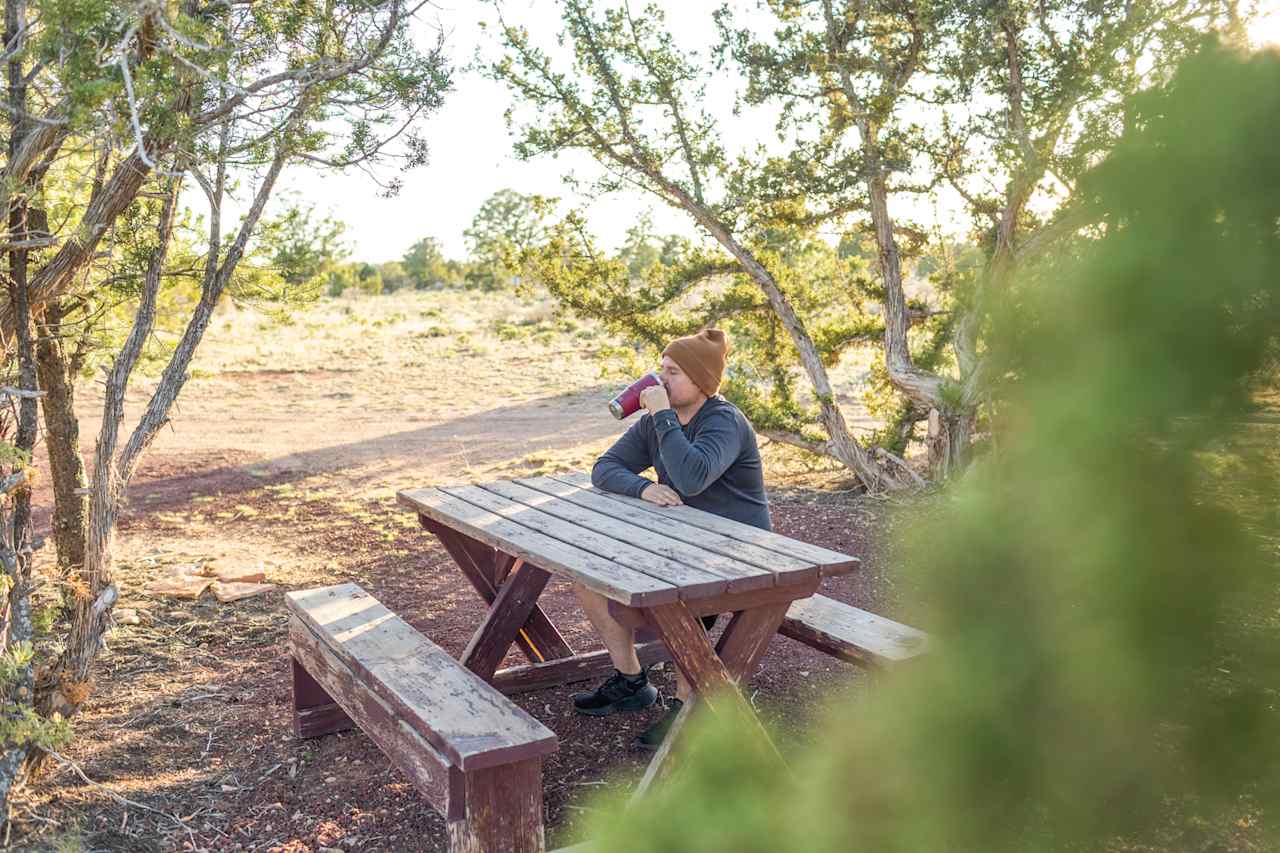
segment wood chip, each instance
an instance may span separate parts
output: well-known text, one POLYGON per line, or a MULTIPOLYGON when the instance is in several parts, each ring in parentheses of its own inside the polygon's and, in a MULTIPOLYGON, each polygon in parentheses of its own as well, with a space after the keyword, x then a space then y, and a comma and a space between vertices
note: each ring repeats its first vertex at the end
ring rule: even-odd
MULTIPOLYGON (((239 567, 215 568, 211 576, 224 583, 260 583, 265 582, 266 576, 265 570, 261 564, 256 567, 245 566, 239 567)), ((204 573, 208 574, 208 565, 204 573)))
POLYGON ((264 583, 243 583, 214 581, 212 585, 214 595, 221 602, 226 603, 258 595, 276 588, 274 584, 264 583))
POLYGON ((138 625, 142 622, 135 609, 129 608, 116 608, 113 612, 113 618, 116 623, 127 625, 138 625))
POLYGON ((168 595, 180 598, 196 599, 214 582, 210 579, 196 576, 175 576, 155 580, 148 584, 144 591, 151 595, 168 595))

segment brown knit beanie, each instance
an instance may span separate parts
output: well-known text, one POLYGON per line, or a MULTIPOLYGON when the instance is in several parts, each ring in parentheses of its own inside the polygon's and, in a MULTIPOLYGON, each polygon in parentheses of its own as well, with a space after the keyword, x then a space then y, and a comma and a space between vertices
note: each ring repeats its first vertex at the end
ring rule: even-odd
POLYGON ((708 398, 717 393, 724 371, 729 342, 725 333, 721 330, 712 328, 703 330, 694 335, 676 339, 669 344, 663 352, 663 356, 670 356, 708 398))

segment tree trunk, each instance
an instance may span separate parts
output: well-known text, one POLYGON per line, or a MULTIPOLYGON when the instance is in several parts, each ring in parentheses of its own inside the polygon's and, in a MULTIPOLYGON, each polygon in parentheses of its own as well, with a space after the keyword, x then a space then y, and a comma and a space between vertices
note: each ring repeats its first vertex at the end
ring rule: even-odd
MULTIPOLYGON (((0 495, 0 500, 12 498, 12 515, 1 519, 9 524, 4 533, 0 559, 10 580, 4 636, 5 649, 12 651, 32 643, 34 632, 31 615, 32 569, 31 488, 25 482, 7 495, 0 495)), ((37 381, 30 312, 27 250, 11 249, 8 253, 8 291, 15 322, 19 387, 24 392, 19 400, 15 448, 29 461, 34 451, 38 427, 37 381)), ((11 161, 22 146, 25 129, 26 89, 22 57, 13 54, 7 62, 8 107, 11 118, 8 152, 11 161)), ((6 741, 0 759, 0 817, 8 819, 9 797, 30 747, 26 740, 6 741)), ((34 665, 29 659, 3 686, 5 704, 20 714, 32 708, 34 693, 34 665)), ((7 223, 10 237, 26 238, 29 187, 22 183, 7 194, 7 223)), ((15 46, 26 24, 25 0, 7 0, 5 8, 5 42, 15 46)), ((23 476, 30 463, 18 460, 15 475, 23 476)))
MULTIPOLYGON (((728 230, 719 220, 681 188, 658 174, 650 174, 651 178, 657 183, 739 262, 765 294, 771 308, 789 334, 812 386, 819 405, 820 420, 829 438, 825 452, 850 469, 870 492, 909 487, 911 483, 878 463, 859 443, 850 431, 835 398, 826 369, 810 335, 771 273, 728 230)), ((906 322, 905 304, 902 310, 902 319, 906 322)))
POLYGON ((967 412, 945 414, 937 409, 931 409, 929 413, 927 442, 930 474, 935 481, 941 481, 961 472, 968 463, 974 420, 973 416, 967 412))
POLYGON ((85 465, 79 447, 79 423, 74 410, 75 392, 75 366, 70 364, 65 352, 66 343, 62 338, 63 304, 59 299, 46 304, 42 335, 38 337, 37 364, 40 384, 43 390, 45 434, 54 496, 54 509, 51 523, 60 577, 67 579, 84 565, 85 523, 87 506, 85 465))

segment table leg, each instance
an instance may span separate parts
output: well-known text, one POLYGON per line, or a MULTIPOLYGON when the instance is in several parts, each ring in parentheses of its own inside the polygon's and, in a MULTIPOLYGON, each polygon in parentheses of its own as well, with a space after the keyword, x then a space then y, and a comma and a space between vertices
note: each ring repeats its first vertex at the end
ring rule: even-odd
POLYGON ((498 667, 537 605, 537 600, 551 575, 541 568, 517 561, 517 567, 498 591, 482 625, 473 636, 459 662, 490 683, 498 667))
MULTIPOLYGON (((419 518, 423 527, 437 536, 447 551, 484 601, 491 606, 514 563, 514 558, 496 551, 421 514, 419 518)), ((574 656, 574 652, 544 612, 535 604, 526 621, 517 631, 516 642, 531 663, 540 663, 574 656)))
MULTIPOLYGON (((781 756, 737 685, 737 678, 756 663, 785 613, 785 607, 779 604, 743 611, 735 615, 730 625, 732 633, 722 645, 735 669, 730 670, 717 654, 700 622, 681 601, 648 609, 648 616, 671 654, 674 661, 695 692, 697 700, 689 702, 676 719, 682 726, 694 707, 705 707, 712 713, 729 712, 746 721, 755 731, 757 741, 769 756, 781 763, 781 756)), ((641 796, 657 780, 670 773, 671 757, 678 746, 679 732, 674 725, 662 747, 654 757, 633 797, 641 796)))
POLYGON ((752 677, 771 640, 784 620, 791 604, 787 603, 768 605, 735 613, 722 635, 716 649, 719 656, 731 676, 740 684, 752 677))

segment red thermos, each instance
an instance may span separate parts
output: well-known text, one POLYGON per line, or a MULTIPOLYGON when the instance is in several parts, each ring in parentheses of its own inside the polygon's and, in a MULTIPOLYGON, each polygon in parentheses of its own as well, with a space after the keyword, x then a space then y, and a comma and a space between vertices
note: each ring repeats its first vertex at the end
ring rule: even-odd
POLYGON ((624 419, 640 409, 640 395, 644 388, 662 383, 658 373, 652 372, 643 376, 634 382, 608 403, 609 411, 619 420, 624 419))

